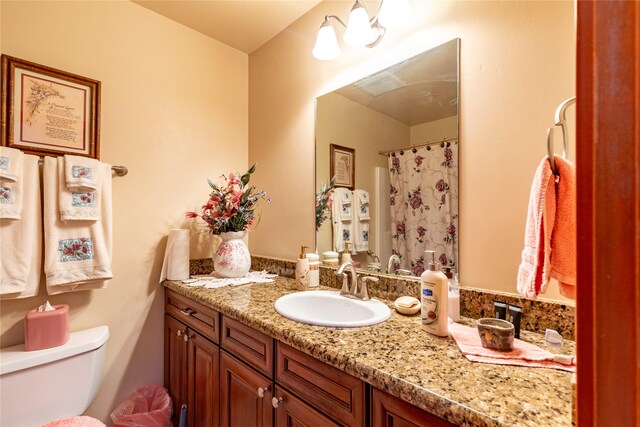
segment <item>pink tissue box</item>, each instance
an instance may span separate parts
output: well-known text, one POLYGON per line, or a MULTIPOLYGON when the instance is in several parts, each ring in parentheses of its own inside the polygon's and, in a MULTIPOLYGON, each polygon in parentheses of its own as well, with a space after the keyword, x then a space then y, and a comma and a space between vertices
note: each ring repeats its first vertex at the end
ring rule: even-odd
POLYGON ((25 317, 25 323, 24 327, 25 337, 25 350, 29 351, 38 350, 59 346, 64 344, 69 340, 68 313, 69 309, 68 305, 54 305, 55 310, 51 311, 39 312, 35 309, 29 311, 25 317))

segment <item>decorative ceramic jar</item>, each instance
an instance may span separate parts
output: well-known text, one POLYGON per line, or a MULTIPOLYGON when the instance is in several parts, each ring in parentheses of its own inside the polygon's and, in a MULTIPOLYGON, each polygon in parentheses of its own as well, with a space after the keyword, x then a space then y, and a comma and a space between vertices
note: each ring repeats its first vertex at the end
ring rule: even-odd
POLYGON ((247 231, 240 231, 236 232, 224 232, 219 235, 222 240, 215 253, 214 262, 214 271, 221 276, 232 278, 243 277, 249 272, 251 265, 251 260, 249 251, 246 245, 242 239, 245 235, 247 231))

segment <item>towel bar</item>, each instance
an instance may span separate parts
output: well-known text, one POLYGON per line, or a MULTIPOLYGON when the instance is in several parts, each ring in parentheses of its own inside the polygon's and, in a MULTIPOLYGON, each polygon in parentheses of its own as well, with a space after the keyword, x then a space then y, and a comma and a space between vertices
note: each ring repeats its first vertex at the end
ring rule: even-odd
MULTIPOLYGON (((124 166, 114 165, 112 166, 111 167, 112 171, 118 176, 124 176, 128 174, 128 168, 124 166)), ((39 161, 39 163, 41 166, 44 162, 45 161, 41 158, 39 161)))

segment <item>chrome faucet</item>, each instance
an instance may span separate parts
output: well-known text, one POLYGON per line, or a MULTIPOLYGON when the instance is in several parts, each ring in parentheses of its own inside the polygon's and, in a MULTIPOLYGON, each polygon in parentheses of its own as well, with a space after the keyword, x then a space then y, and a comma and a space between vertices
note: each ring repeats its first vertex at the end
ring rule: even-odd
POLYGON ((343 262, 339 267, 335 274, 343 277, 343 281, 342 288, 339 295, 347 296, 353 293, 349 289, 348 275, 344 272, 345 268, 349 270, 351 277, 351 289, 356 289, 357 285, 358 277, 355 268, 351 262, 343 262))
POLYGON ((387 273, 390 274, 395 274, 396 272, 396 261, 399 265, 400 259, 398 255, 396 254, 392 254, 394 255, 391 255, 388 261, 387 268, 387 273))
POLYGON ((343 262, 338 269, 335 274, 343 277, 343 282, 340 294, 347 297, 351 297, 366 301, 370 300, 368 289, 367 281, 378 281, 378 278, 367 276, 360 281, 355 268, 351 262, 343 262), (348 276, 344 269, 349 270, 351 278, 351 286, 349 289, 349 283, 348 276))

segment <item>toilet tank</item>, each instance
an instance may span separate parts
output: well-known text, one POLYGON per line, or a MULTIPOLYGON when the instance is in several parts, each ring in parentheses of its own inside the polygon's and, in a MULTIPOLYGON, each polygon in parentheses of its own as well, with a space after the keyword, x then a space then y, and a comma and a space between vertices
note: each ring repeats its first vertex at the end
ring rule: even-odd
POLYGON ((101 383, 105 360, 106 342, 109 336, 109 330, 106 325, 71 333, 68 342, 61 346, 35 351, 25 351, 23 345, 0 349, 0 427, 24 427, 37 426, 55 419, 83 414, 94 398, 101 383))

